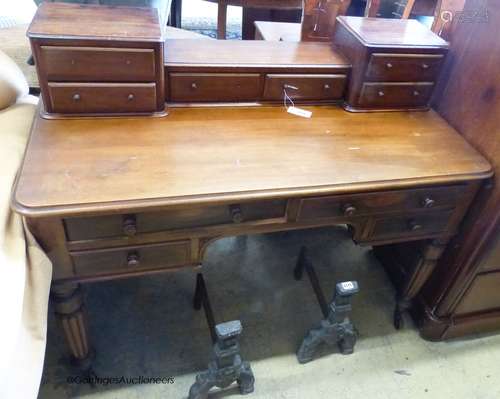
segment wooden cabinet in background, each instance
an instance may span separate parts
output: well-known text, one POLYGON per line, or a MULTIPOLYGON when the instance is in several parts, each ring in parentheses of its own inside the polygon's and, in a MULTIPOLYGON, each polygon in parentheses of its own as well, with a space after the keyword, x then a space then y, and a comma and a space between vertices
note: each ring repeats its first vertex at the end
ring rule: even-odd
POLYGON ((463 14, 473 19, 456 25, 450 50, 450 55, 444 66, 443 78, 439 83, 433 103, 437 111, 492 163, 496 175, 483 185, 461 227, 460 234, 453 239, 438 264, 436 270, 418 297, 418 310, 415 314, 425 338, 437 340, 490 331, 500 331, 500 98, 500 43, 498 39, 498 27, 500 23, 500 9, 494 0, 467 0, 463 14), (488 15, 488 21, 484 21, 484 15, 488 15))

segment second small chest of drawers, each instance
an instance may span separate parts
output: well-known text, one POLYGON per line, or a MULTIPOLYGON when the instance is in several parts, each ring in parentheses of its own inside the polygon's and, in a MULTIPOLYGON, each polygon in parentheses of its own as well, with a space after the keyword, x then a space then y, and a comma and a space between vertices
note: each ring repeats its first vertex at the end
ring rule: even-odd
POLYGON ((158 115, 164 114, 163 40, 156 8, 116 7, 43 2, 38 9, 28 32, 37 69, 43 101, 42 115, 49 118, 75 116, 105 116, 131 114, 158 115))
POLYGON ((333 40, 334 45, 352 62, 352 69, 347 96, 345 102, 345 108, 350 111, 403 110, 427 109, 431 96, 448 48, 448 43, 443 40, 416 20, 349 17, 342 16, 337 18, 333 40))

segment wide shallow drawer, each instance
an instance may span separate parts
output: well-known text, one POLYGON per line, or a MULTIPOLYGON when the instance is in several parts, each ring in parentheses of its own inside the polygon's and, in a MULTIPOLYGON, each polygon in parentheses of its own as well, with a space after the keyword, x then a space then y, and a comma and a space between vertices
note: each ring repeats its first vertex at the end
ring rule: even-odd
POLYGON ((364 83, 360 95, 359 102, 359 106, 388 108, 393 107, 419 107, 427 105, 433 90, 434 84, 430 82, 410 83, 395 83, 386 82, 382 83, 364 83))
POLYGON ((205 206, 180 209, 122 215, 113 215, 90 217, 84 217, 65 219, 66 233, 69 241, 129 236, 134 236, 138 234, 149 233, 188 228, 198 228, 212 226, 271 220, 285 217, 286 207, 286 200, 269 200, 251 203, 205 206))
POLYGON ((154 49, 101 48, 93 47, 72 47, 40 46, 41 68, 46 73, 48 81, 113 82, 140 82, 155 81, 155 58, 154 49))
POLYGON ((76 276, 89 276, 107 274, 132 272, 141 270, 173 267, 187 265, 190 261, 190 240, 186 240, 145 245, 87 251, 73 252, 71 254, 75 270, 76 276))
POLYGON ((491 272, 489 273, 481 274, 475 277, 471 285, 459 303, 456 310, 456 314, 465 314, 496 309, 500 309, 500 291, 498 287, 500 286, 500 272, 491 272))
POLYGON ((451 210, 446 212, 432 212, 421 214, 417 214, 410 216, 401 216, 381 218, 377 218, 369 235, 368 240, 372 241, 388 239, 395 239, 415 236, 416 237, 441 233, 446 231, 452 212, 451 210))
POLYGON ((255 101, 260 97, 261 87, 259 74, 213 73, 171 73, 169 85, 170 93, 170 100, 177 102, 192 102, 215 101, 219 102, 228 101, 255 101))
POLYGON ((382 81, 433 81, 437 78, 444 56, 440 54, 439 55, 423 54, 393 54, 375 53, 371 55, 366 72, 367 79, 382 81))
POLYGON ((114 113, 137 112, 154 112, 156 107, 156 85, 153 83, 130 83, 126 84, 110 83, 59 83, 49 82, 49 94, 51 105, 51 112, 60 113, 73 113, 77 114, 88 113, 114 113))
POLYGON ((365 216, 395 212, 439 209, 455 207, 461 200, 464 191, 464 187, 460 185, 454 186, 436 187, 408 190, 402 190, 382 192, 351 195, 342 195, 310 198, 302 199, 298 216, 298 220, 306 220, 324 218, 365 216))
POLYGON ((289 98, 300 100, 334 100, 342 98, 344 92, 346 81, 346 76, 341 74, 325 74, 309 75, 303 74, 299 75, 295 74, 270 74, 266 76, 263 100, 283 101, 285 89, 289 98))

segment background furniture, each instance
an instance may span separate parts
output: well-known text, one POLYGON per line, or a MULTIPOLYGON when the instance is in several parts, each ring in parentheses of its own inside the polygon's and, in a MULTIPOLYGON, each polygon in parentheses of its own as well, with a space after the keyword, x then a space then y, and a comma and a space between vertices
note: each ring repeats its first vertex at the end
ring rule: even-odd
POLYGON ((500 22, 500 11, 495 1, 467 0, 464 11, 467 22, 456 24, 449 58, 444 66, 446 78, 436 92, 435 107, 468 141, 488 158, 495 170, 495 177, 483 187, 465 221, 461 232, 449 246, 434 275, 420 295, 422 331, 424 337, 435 340, 451 338, 473 333, 492 331, 500 329, 500 299, 498 287, 500 283, 500 242, 500 131, 500 96, 500 76, 497 69, 500 64, 500 46, 497 33, 500 22), (470 73, 479 78, 471 78, 470 73))
POLYGON ((23 228, 23 218, 10 209, 11 190, 20 166, 28 139, 33 118, 37 110, 37 98, 28 94, 28 86, 22 72, 10 58, 0 51, 0 157, 2 164, 0 191, 0 256, 2 260, 0 286, 0 311, 2 315, 2 340, 0 344, 0 368, 3 376, 0 380, 0 397, 5 398, 35 398, 39 388, 46 350, 48 302, 52 268, 50 262, 28 230, 23 228))
POLYGON ((297 23, 287 22, 256 21, 255 21, 254 23, 255 29, 255 40, 276 41, 287 41, 291 42, 296 41, 300 41, 301 33, 301 24, 297 23))
POLYGON ((255 21, 255 39, 260 40, 302 41, 323 41, 330 42, 334 29, 337 15, 346 15, 348 9, 351 4, 351 0, 304 0, 303 4, 301 22, 291 22, 287 23, 279 22, 255 21))
POLYGON ((332 36, 336 23, 336 19, 338 15, 345 15, 351 3, 351 0, 305 0, 303 8, 301 26, 301 41, 325 41, 329 42, 332 40, 332 36))
POLYGON ((412 10, 416 0, 368 0, 366 5, 365 16, 369 17, 390 18, 400 18, 405 19, 409 18, 412 10))
MULTIPOLYGON (((260 11, 248 11, 251 10, 262 10, 261 14, 266 14, 273 20, 280 21, 285 21, 289 18, 300 18, 300 11, 302 8, 302 0, 207 0, 218 4, 217 31, 217 39, 226 39, 226 18, 228 5, 243 7, 243 16, 242 39, 253 39, 255 35, 253 24, 256 15, 252 17, 251 13, 257 13, 260 11), (287 11, 291 11, 290 15, 287 18, 287 11), (276 12, 269 10, 276 10, 276 12)), ((261 19, 266 19, 261 15, 261 19)))

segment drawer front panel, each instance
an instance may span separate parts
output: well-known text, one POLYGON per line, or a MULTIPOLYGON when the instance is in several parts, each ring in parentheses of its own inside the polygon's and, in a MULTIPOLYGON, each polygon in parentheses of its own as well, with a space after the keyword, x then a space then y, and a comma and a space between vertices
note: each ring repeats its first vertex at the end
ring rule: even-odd
POLYGON ((459 303, 456 310, 457 315, 496 309, 500 309, 500 291, 498 288, 500 285, 500 272, 489 273, 481 274, 475 277, 471 285, 459 303))
POLYGON ((386 82, 382 83, 364 83, 360 94, 359 105, 367 107, 380 107, 384 108, 393 107, 420 107, 428 104, 434 86, 432 82, 410 83, 395 83, 386 82))
POLYGON ((65 219, 66 234, 69 241, 130 236, 145 233, 150 233, 187 228, 198 228, 219 225, 224 225, 268 220, 270 219, 285 218, 286 200, 271 200, 254 203, 243 203, 239 205, 217 205, 186 209, 169 210, 158 212, 139 213, 131 215, 114 215, 65 219))
POLYGON ((171 101, 181 102, 226 101, 255 101, 260 97, 261 87, 259 74, 236 74, 228 73, 224 74, 212 73, 171 73, 169 86, 170 90, 170 97, 171 101))
POLYGON ((69 47, 41 46, 40 53, 42 67, 46 72, 48 81, 108 82, 146 82, 155 80, 155 57, 153 49, 98 48, 90 47, 69 47))
POLYGON ((346 83, 346 76, 341 74, 304 75, 282 74, 270 74, 266 76, 263 100, 283 101, 285 88, 287 95, 293 99, 302 100, 334 100, 341 99, 343 95, 346 83))
POLYGON ((156 108, 156 85, 153 83, 135 83, 125 84, 111 83, 107 84, 93 83, 55 83, 51 82, 48 84, 51 104, 51 111, 58 113, 111 113, 134 112, 153 112, 156 108))
POLYGON ((365 216, 385 213, 411 211, 454 207, 459 203, 464 192, 464 187, 459 185, 455 186, 395 191, 353 195, 344 195, 302 199, 298 217, 299 220, 307 220, 323 218, 365 216))
POLYGON ((374 225, 368 240, 380 240, 392 238, 415 237, 440 233, 446 231, 447 226, 453 212, 448 212, 432 212, 410 216, 391 217, 375 220, 374 225))
POLYGON ((402 54, 391 54, 375 53, 371 55, 366 72, 366 78, 371 80, 384 81, 410 81, 414 82, 423 81, 433 81, 437 78, 444 56, 440 55, 402 54))
POLYGON ((165 268, 187 265, 190 261, 190 241, 187 240, 183 241, 179 241, 155 244, 89 251, 84 251, 71 253, 76 275, 79 276, 90 276, 117 273, 131 272, 148 269, 165 268))

